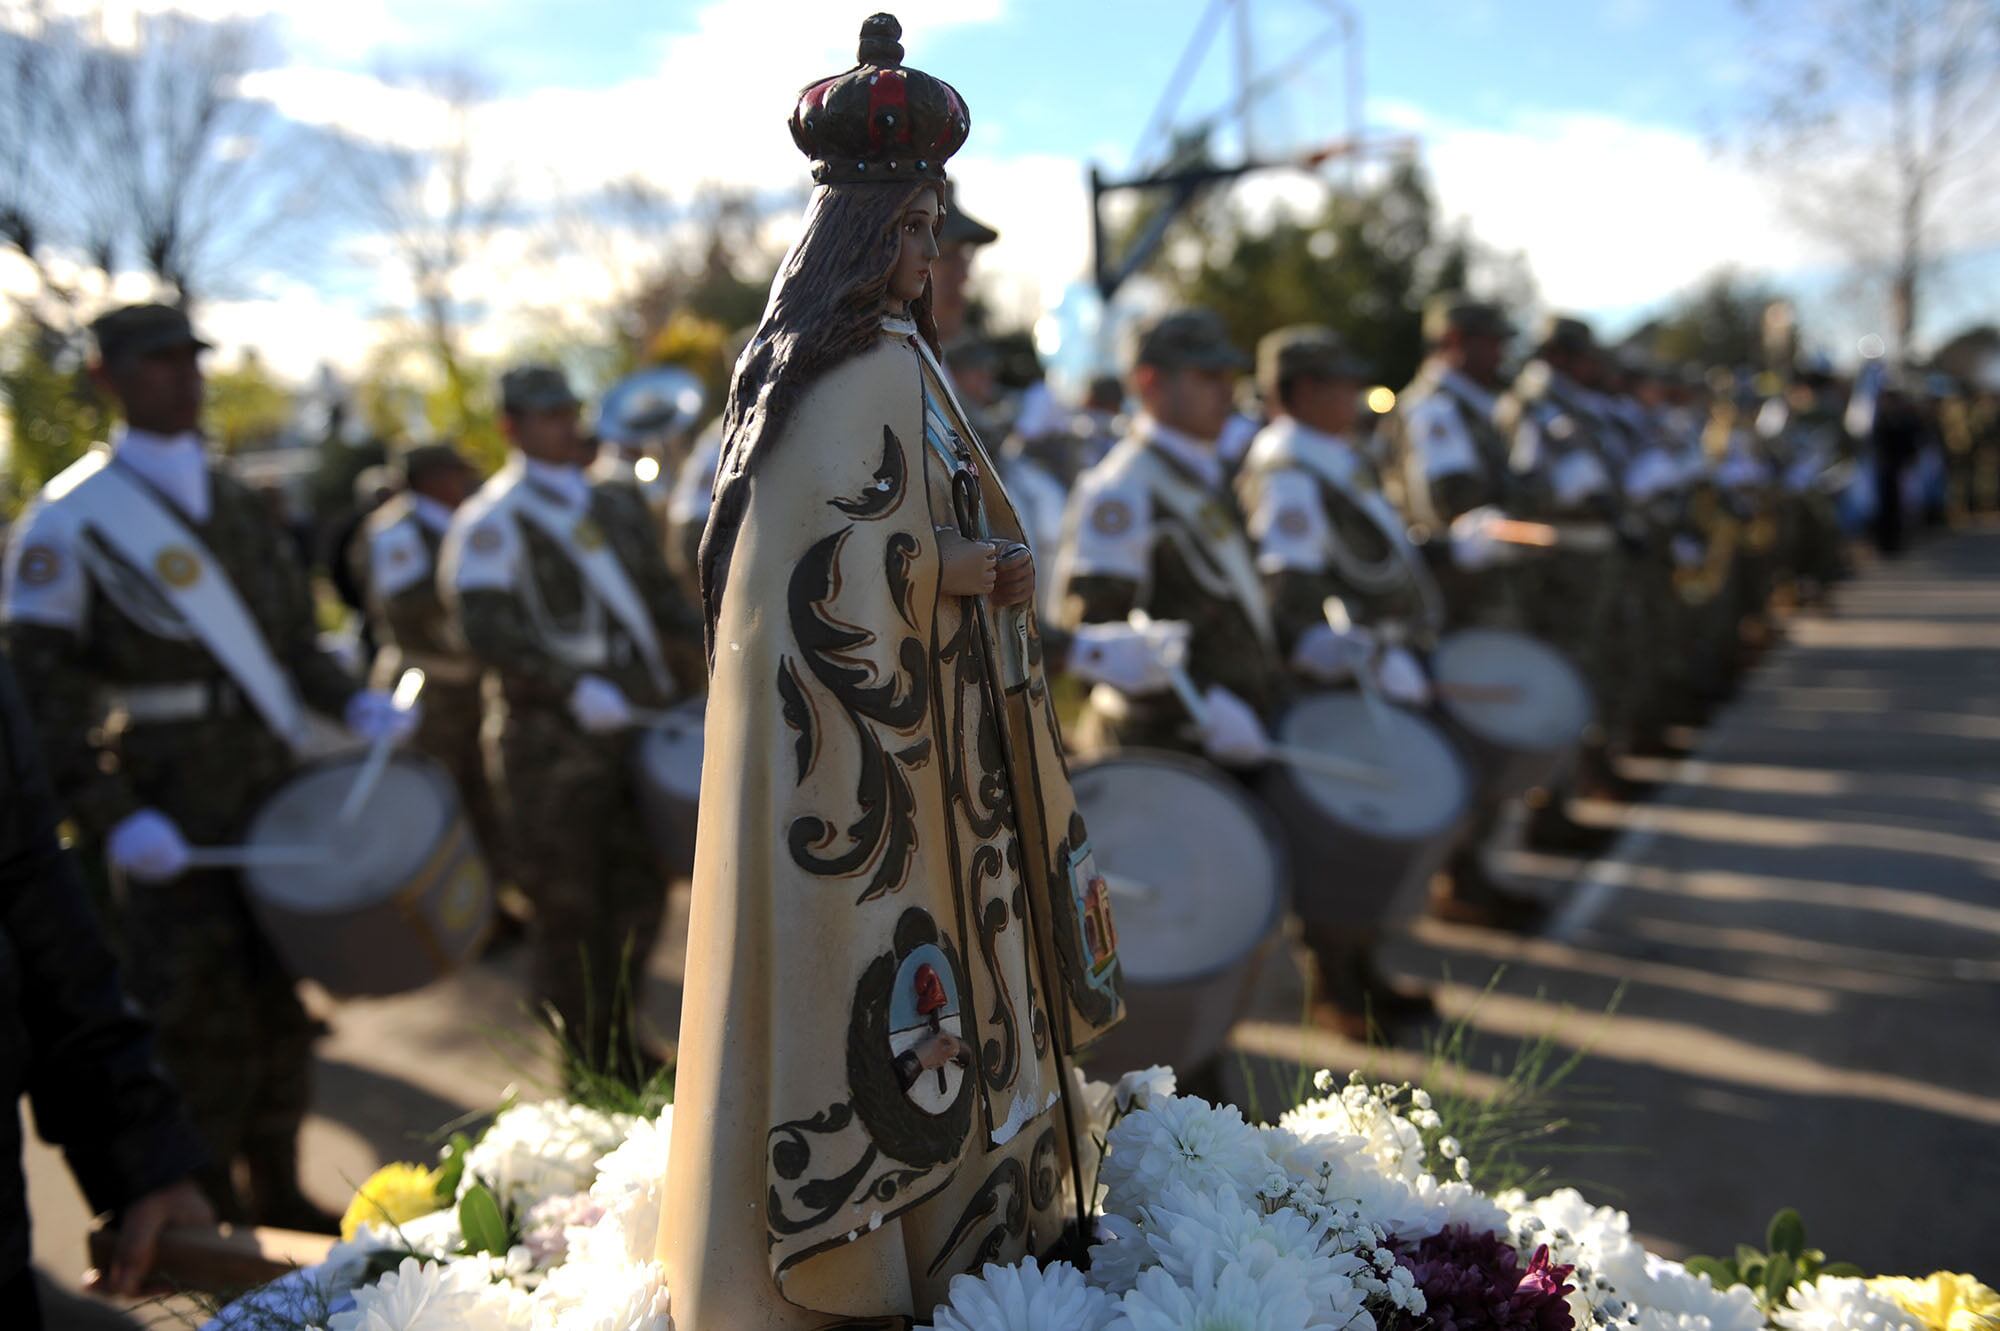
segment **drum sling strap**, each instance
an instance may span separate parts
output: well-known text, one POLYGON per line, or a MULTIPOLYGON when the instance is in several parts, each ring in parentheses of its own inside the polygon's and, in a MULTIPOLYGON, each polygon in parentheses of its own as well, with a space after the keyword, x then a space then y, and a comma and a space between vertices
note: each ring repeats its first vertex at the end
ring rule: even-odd
POLYGON ((592 591, 631 638, 656 688, 669 697, 675 692, 652 618, 613 548, 588 513, 576 514, 560 510, 539 498, 525 480, 516 486, 519 511, 562 549, 592 591))
POLYGON ((130 564, 176 610, 273 731, 299 756, 306 750, 307 728, 304 706, 290 678, 228 576, 200 540, 154 493, 100 454, 98 467, 82 477, 62 501, 77 508, 86 526, 130 564))

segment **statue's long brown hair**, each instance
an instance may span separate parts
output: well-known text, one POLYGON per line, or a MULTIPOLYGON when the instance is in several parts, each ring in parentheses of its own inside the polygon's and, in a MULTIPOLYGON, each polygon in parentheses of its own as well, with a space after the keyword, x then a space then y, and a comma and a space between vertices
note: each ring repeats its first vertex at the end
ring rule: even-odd
MULTIPOLYGON (((900 250, 900 222, 913 200, 925 189, 944 197, 938 182, 822 185, 816 188, 807 207, 802 232, 779 271, 761 322, 736 364, 724 411, 723 443, 710 512, 698 555, 709 665, 713 669, 716 629, 734 543, 748 505, 757 464, 780 436, 808 387, 829 369, 869 348, 879 336, 889 280, 900 250)), ((920 334, 935 352, 938 344, 928 285, 910 310, 920 334)))

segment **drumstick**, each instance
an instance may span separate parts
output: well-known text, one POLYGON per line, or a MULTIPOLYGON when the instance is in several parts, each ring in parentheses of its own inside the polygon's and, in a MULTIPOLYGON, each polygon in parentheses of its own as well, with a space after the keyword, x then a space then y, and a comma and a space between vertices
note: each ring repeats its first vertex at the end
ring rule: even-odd
POLYGON ((1487 524, 1485 530, 1496 540, 1509 544, 1546 548, 1553 548, 1562 542, 1558 529, 1549 524, 1513 519, 1496 519, 1487 524))
MULTIPOLYGON (((395 741, 385 736, 374 741, 337 815, 337 825, 344 827, 353 822, 367 802, 379 780, 393 751, 395 741)), ((425 674, 420 668, 410 667, 400 677, 393 696, 394 705, 398 710, 407 711, 414 705, 425 685, 425 674)))
POLYGON ((331 849, 325 846, 303 845, 276 846, 238 845, 234 846, 210 846, 189 848, 187 863, 190 868, 300 867, 324 863, 331 858, 331 849))
MULTIPOLYGON (((1393 775, 1382 768, 1267 739, 1266 750, 1271 760, 1338 779, 1379 788, 1393 788, 1393 775)), ((1164 662, 1174 691, 1185 709, 1198 726, 1206 724, 1207 704, 1181 662, 1164 662)), ((1143 611, 1134 610, 1131 621, 1140 628, 1148 621, 1143 611)))

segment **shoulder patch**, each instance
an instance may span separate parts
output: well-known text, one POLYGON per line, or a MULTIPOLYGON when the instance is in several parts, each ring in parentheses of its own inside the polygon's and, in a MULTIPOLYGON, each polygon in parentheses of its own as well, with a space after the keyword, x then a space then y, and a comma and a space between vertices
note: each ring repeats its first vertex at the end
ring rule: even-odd
POLYGON ((1088 473, 1078 482, 1066 528, 1065 566, 1071 575, 1106 576, 1143 581, 1149 574, 1152 530, 1150 497, 1141 482, 1128 476, 1088 473))
POLYGON ((1409 434, 1410 446, 1420 459, 1425 476, 1432 479, 1478 471, 1477 448, 1455 404, 1444 393, 1437 393, 1420 402, 1411 415, 1409 434))
POLYGON ((519 553, 519 539, 511 513, 482 505, 479 511, 467 513, 462 510, 447 533, 440 556, 439 580, 450 591, 509 589, 514 585, 519 553))
POLYGON ((75 630, 83 629, 88 607, 89 580, 79 561, 66 522, 43 505, 25 515, 7 549, 4 571, 0 571, 0 622, 25 622, 75 630))
POLYGON ((1329 525, 1315 478, 1301 469, 1287 468, 1267 472, 1258 483, 1256 501, 1248 515, 1249 532, 1256 546, 1259 571, 1320 573, 1328 567, 1329 525))
POLYGON ((429 551, 413 519, 387 524, 372 535, 370 547, 370 591, 381 598, 392 598, 422 582, 432 572, 429 551))

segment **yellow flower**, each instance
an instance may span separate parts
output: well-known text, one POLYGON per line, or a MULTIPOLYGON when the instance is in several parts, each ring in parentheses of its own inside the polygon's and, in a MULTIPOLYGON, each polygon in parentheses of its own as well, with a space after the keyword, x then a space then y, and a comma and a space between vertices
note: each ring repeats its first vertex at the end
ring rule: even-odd
POLYGON ((351 1241, 363 1224, 397 1225, 439 1210, 440 1204, 436 1196, 436 1174, 423 1166, 405 1163, 392 1163, 379 1169, 360 1186, 342 1218, 341 1238, 351 1241))
POLYGON ((2000 1331, 2000 1295, 1970 1275, 1939 1271, 1924 1279, 1884 1276, 1868 1280, 1868 1289, 1893 1299, 1928 1331, 2000 1331))

